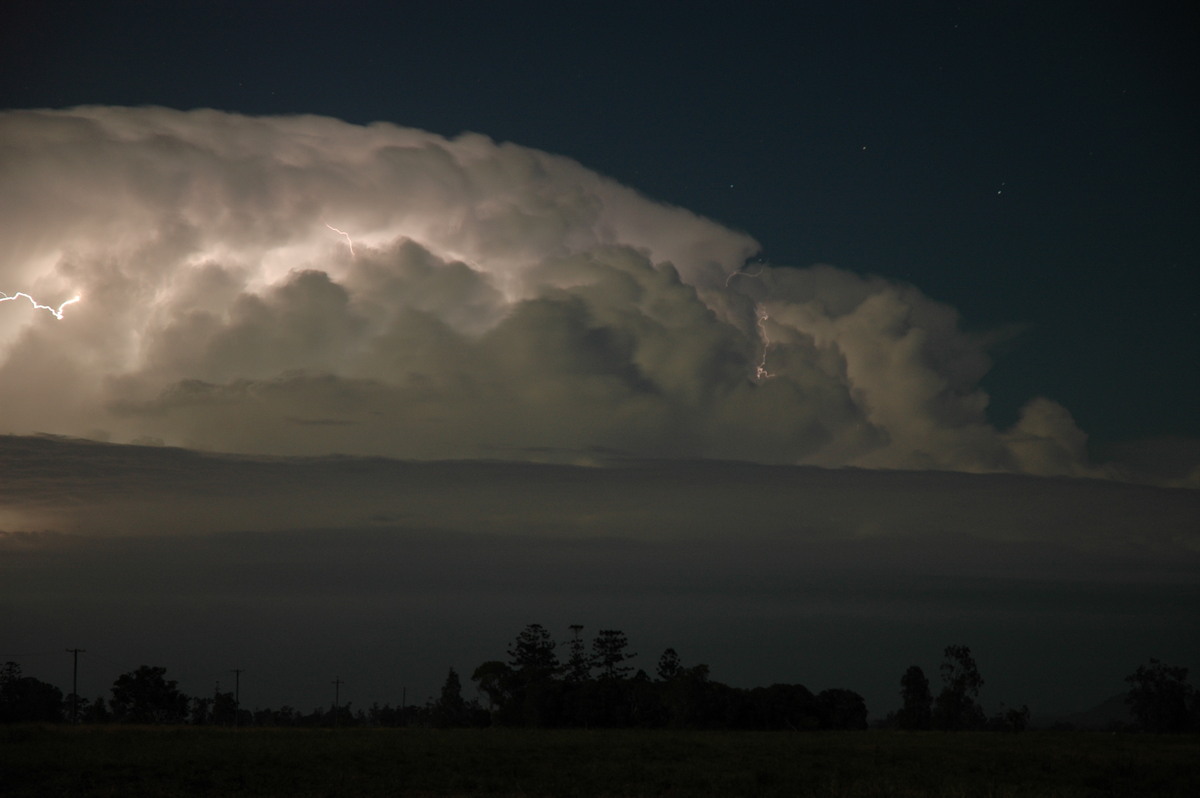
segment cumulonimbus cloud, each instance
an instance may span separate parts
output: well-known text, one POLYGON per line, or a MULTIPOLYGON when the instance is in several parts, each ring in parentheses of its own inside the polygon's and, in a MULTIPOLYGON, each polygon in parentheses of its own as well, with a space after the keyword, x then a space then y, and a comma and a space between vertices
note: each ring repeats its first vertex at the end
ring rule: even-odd
POLYGON ((468 133, 453 139, 386 124, 359 126, 313 116, 254 118, 213 111, 87 107, 61 111, 13 111, 0 113, 0 291, 24 291, 48 306, 82 295, 59 319, 24 302, 0 306, 0 418, 6 433, 39 431, 253 453, 358 453, 410 458, 583 459, 608 452, 640 457, 720 458, 823 465, 1091 475, 1082 435, 1064 407, 1035 397, 1012 430, 989 424, 979 381, 989 367, 987 338, 963 331, 955 311, 912 286, 832 268, 744 268, 758 247, 752 238, 682 209, 661 205, 564 158, 468 133))

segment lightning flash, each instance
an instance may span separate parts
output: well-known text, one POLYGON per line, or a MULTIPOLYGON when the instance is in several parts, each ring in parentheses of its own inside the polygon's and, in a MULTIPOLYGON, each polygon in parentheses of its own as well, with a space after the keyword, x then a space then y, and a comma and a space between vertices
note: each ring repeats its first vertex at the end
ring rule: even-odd
POLYGON ((326 223, 325 226, 335 233, 345 238, 352 258, 356 257, 353 242, 350 235, 347 232, 326 223))
POLYGON ((62 303, 56 308, 52 306, 42 304, 37 301, 30 295, 21 291, 11 295, 0 292, 0 303, 11 301, 21 298, 27 299, 35 309, 48 311, 58 319, 62 321, 64 308, 81 300, 81 296, 78 295, 62 303))
MULTIPOLYGON (((754 307, 755 311, 756 325, 762 345, 762 351, 760 359, 756 366, 755 373, 756 381, 761 382, 776 376, 766 368, 767 355, 771 344, 766 326, 770 316, 761 303, 755 303, 754 307)), ((756 272, 734 271, 728 275, 724 285, 728 288, 734 278, 740 276, 758 278, 763 274, 763 268, 756 272)))
POLYGON ((766 327, 766 323, 769 319, 768 312, 760 304, 755 307, 756 323, 762 342, 762 352, 760 360, 756 367, 756 380, 760 382, 771 378, 776 375, 766 369, 767 356, 771 343, 766 327))

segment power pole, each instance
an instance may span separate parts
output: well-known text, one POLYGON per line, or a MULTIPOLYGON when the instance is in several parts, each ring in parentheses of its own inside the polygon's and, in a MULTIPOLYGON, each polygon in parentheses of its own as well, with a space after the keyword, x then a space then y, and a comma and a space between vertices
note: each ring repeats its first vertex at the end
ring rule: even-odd
POLYGON ((77 706, 78 695, 77 686, 78 660, 79 653, 86 653, 86 650, 75 648, 73 649, 66 649, 67 652, 73 654, 73 669, 72 706, 71 711, 72 719, 72 723, 78 723, 77 706))
POLYGON ((243 669, 233 669, 232 671, 235 675, 235 702, 234 727, 237 728, 239 724, 240 704, 240 674, 243 669))
POLYGON ((338 716, 340 708, 340 685, 343 683, 339 676, 332 682, 335 686, 335 694, 334 715, 333 722, 334 728, 337 728, 338 720, 338 716))

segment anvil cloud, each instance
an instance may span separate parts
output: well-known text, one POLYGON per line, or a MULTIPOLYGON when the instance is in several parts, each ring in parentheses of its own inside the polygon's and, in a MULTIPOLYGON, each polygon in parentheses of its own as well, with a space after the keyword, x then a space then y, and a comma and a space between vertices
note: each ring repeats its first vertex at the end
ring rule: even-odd
POLYGON ((1087 461, 1085 438, 1065 408, 1035 396, 1009 430, 990 424, 980 380, 989 368, 992 336, 964 331, 956 311, 908 285, 824 266, 802 269, 747 263, 759 249, 753 238, 678 208, 664 206, 564 158, 470 134, 452 139, 382 123, 363 127, 314 116, 254 118, 208 110, 86 107, 62 111, 0 112, 0 291, 26 291, 48 306, 82 294, 60 321, 27 305, 0 306, 0 420, 6 433, 50 432, 124 442, 147 441, 239 453, 384 455, 411 459, 492 458, 585 462, 603 456, 733 459, 775 463, 1092 476, 1106 474, 1087 461))

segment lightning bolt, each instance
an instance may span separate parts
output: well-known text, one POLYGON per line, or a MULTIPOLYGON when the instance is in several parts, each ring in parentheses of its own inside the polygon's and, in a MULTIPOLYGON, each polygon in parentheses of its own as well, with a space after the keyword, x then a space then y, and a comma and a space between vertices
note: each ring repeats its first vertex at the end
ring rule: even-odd
POLYGON ((771 344, 766 327, 766 323, 769 318, 768 312, 760 304, 755 306, 756 324, 763 344, 761 357, 756 369, 756 380, 760 382, 771 378, 776 375, 766 369, 766 363, 768 350, 771 344))
POLYGON ((352 258, 356 257, 356 255, 351 237, 348 233, 335 227, 326 223, 325 226, 332 231, 345 238, 352 258))
MULTIPOLYGON (((776 376, 766 368, 767 355, 771 342, 766 327, 766 323, 769 319, 769 314, 761 303, 755 303, 756 326, 762 343, 762 351, 760 359, 755 369, 755 380, 761 382, 776 376)), ((734 278, 740 276, 759 278, 763 272, 761 268, 756 272, 735 271, 729 274, 726 281, 727 289, 734 278)))
POLYGON ((62 321, 64 308, 81 300, 81 296, 78 295, 60 304, 57 308, 37 302, 33 297, 26 293, 22 292, 18 292, 12 295, 0 292, 0 303, 11 301, 21 298, 25 298, 30 302, 34 309, 48 311, 58 319, 62 321))

